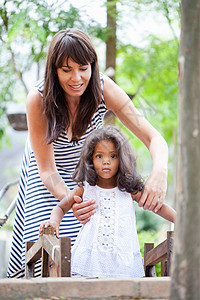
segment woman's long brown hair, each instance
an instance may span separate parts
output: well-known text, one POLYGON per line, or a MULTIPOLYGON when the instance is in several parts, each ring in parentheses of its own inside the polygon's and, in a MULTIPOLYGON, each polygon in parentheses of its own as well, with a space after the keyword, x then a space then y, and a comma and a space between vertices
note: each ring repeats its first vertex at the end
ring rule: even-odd
POLYGON ((63 63, 70 58, 75 62, 81 65, 91 64, 92 74, 87 88, 81 97, 77 110, 76 118, 72 128, 72 140, 78 140, 86 131, 97 108, 101 101, 101 90, 97 54, 91 41, 87 34, 77 29, 60 30, 53 38, 48 51, 45 73, 43 94, 44 100, 44 112, 48 120, 47 137, 47 142, 50 143, 58 138, 58 137, 64 130, 68 130, 70 124, 69 113, 69 108, 62 89, 59 83, 57 73, 57 69, 62 67, 63 63))

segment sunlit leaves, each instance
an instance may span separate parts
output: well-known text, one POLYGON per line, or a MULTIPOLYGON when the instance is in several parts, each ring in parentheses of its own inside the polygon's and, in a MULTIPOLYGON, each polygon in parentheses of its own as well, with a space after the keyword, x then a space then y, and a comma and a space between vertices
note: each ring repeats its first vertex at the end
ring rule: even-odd
POLYGON ((178 71, 178 48, 175 41, 160 41, 154 37, 150 37, 150 43, 148 47, 144 48, 139 48, 129 45, 120 47, 118 51, 117 81, 125 89, 127 93, 134 95, 133 101, 134 103, 157 129, 163 134, 169 143, 172 143, 172 128, 177 126, 177 91, 178 85, 177 81, 178 71))

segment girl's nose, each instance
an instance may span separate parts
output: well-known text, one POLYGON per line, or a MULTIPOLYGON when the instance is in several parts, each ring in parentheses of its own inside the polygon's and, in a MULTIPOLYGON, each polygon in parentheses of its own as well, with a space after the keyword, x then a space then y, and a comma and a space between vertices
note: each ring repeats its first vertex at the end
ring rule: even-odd
POLYGON ((110 164, 110 159, 108 158, 104 158, 104 159, 103 163, 106 164, 110 164))

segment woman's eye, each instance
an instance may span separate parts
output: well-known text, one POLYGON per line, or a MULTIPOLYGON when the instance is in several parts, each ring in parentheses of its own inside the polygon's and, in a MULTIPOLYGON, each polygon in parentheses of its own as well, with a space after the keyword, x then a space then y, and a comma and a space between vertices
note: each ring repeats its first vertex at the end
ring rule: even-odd
POLYGON ((87 67, 83 67, 79 69, 82 71, 85 71, 89 68, 87 67))
POLYGON ((61 69, 66 73, 67 73, 71 71, 70 69, 61 69))

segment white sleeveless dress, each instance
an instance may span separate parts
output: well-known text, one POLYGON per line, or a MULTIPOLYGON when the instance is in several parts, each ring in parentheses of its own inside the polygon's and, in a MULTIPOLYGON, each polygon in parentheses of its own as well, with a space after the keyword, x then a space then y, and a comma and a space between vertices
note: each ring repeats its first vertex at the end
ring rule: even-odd
POLYGON ((91 186, 86 182, 84 185, 83 201, 93 199, 95 199, 98 205, 96 212, 88 223, 83 226, 79 233, 75 243, 72 249, 72 273, 78 274, 83 276, 100 277, 143 277, 144 275, 143 260, 140 251, 136 228, 135 211, 134 204, 131 196, 129 193, 120 191, 117 187, 110 189, 104 189, 97 186, 91 186))

